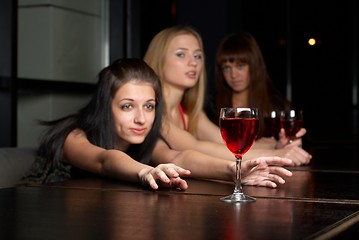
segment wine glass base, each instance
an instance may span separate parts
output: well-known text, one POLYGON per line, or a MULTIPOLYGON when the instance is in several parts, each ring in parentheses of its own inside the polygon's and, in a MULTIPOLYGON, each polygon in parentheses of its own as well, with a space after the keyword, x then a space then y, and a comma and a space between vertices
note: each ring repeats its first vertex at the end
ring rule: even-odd
POLYGON ((242 193, 235 193, 228 196, 220 198, 221 201, 232 203, 239 203, 244 202, 242 203, 248 202, 252 202, 256 201, 256 199, 252 197, 246 195, 242 193))

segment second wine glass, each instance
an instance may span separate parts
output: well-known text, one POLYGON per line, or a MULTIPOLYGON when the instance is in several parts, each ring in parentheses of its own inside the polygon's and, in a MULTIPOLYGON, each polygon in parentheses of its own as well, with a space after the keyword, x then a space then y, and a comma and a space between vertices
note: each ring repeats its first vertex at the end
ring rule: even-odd
POLYGON ((248 202, 255 201, 255 198, 245 195, 242 190, 241 177, 241 164, 243 156, 252 146, 257 136, 259 126, 258 113, 258 108, 221 108, 219 121, 221 134, 224 141, 227 147, 234 155, 236 159, 236 179, 234 192, 231 195, 221 198, 222 201, 229 202, 248 202))
POLYGON ((286 135, 289 140, 289 143, 292 143, 296 138, 296 133, 302 128, 303 124, 303 114, 302 110, 299 110, 291 109, 289 110, 282 110, 280 116, 281 127, 284 128, 285 132, 286 135))

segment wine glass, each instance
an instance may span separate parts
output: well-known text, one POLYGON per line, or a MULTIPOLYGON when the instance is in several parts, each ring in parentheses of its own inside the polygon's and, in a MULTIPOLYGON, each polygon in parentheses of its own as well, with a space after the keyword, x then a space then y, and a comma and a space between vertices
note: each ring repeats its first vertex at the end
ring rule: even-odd
POLYGON ((278 134, 280 131, 281 126, 280 121, 280 116, 279 111, 277 111, 273 110, 273 111, 263 113, 263 117, 265 126, 265 132, 266 136, 270 137, 274 139, 278 140, 278 134))
POLYGON ((259 126, 258 113, 258 108, 221 108, 219 122, 221 134, 224 141, 227 147, 234 155, 236 159, 236 179, 234 192, 231 195, 221 198, 222 201, 229 202, 248 202, 255 201, 255 198, 245 195, 242 190, 241 177, 241 162, 244 154, 250 149, 254 142, 257 136, 259 126))
POLYGON ((284 128, 286 136, 289 140, 289 143, 292 143, 296 138, 296 133, 302 128, 303 122, 303 111, 301 110, 289 109, 291 110, 282 110, 280 116, 281 127, 284 128))

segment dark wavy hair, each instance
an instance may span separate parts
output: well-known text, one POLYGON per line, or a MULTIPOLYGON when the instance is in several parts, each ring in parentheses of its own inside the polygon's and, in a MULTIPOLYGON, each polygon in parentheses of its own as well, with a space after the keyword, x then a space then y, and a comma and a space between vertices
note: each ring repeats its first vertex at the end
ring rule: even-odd
POLYGON ((51 127, 44 135, 41 141, 37 152, 39 156, 53 162, 55 169, 63 158, 63 146, 66 138, 71 131, 77 128, 82 129, 91 143, 105 149, 116 149, 118 138, 115 132, 114 122, 111 105, 113 98, 120 87, 129 82, 143 82, 151 84, 155 92, 156 98, 155 119, 151 130, 142 144, 132 144, 126 153, 137 161, 147 164, 150 162, 153 149, 160 133, 161 122, 163 111, 161 84, 159 79, 153 70, 142 59, 120 59, 115 61, 109 66, 105 68, 99 73, 95 93, 87 105, 76 113, 54 121, 40 121, 41 124, 51 127))

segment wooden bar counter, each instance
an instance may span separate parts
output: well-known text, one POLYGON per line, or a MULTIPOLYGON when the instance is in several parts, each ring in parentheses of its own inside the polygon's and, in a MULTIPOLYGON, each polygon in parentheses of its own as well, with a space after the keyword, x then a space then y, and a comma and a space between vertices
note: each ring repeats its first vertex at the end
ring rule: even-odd
POLYGON ((244 186, 244 193, 256 197, 256 203, 234 204, 221 202, 219 198, 233 192, 234 184, 226 182, 188 179, 189 188, 186 192, 173 189, 163 189, 155 191, 133 184, 121 181, 97 178, 71 180, 60 184, 31 186, 18 186, 14 188, 0 189, 0 239, 199 239, 356 239, 359 232, 359 169, 329 169, 309 166, 293 168, 293 176, 284 184, 275 189, 260 187, 244 186))

